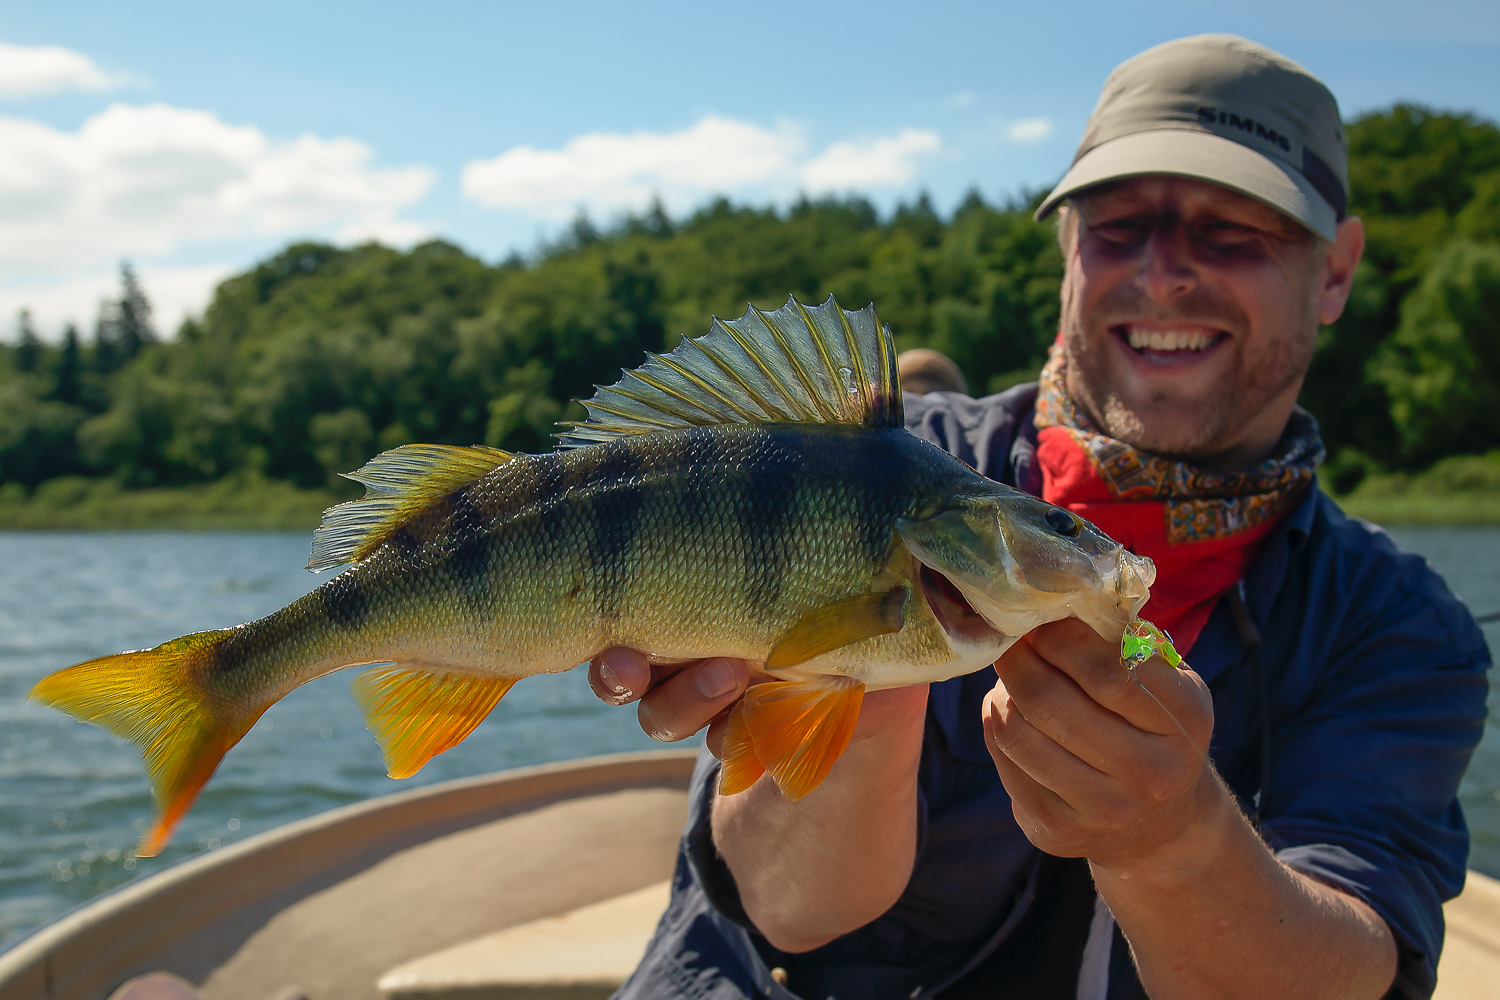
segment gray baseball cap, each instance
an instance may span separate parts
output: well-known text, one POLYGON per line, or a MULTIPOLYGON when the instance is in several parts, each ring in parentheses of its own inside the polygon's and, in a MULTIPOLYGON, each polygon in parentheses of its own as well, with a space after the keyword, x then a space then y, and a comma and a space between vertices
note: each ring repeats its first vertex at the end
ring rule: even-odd
POLYGON ((1110 74, 1067 174, 1037 210, 1036 219, 1046 218, 1070 195, 1105 182, 1143 174, 1166 174, 1200 178, 1232 189, 1270 205, 1327 240, 1334 240, 1336 223, 1345 216, 1349 192, 1346 141, 1337 102, 1326 86, 1300 65, 1263 46, 1230 34, 1207 34, 1166 42, 1125 61, 1110 74))

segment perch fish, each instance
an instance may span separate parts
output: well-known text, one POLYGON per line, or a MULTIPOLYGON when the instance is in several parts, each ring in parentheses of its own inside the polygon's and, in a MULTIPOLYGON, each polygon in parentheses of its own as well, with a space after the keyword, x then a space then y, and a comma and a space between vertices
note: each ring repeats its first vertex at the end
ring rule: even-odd
POLYGON ((522 677, 568 670, 614 645, 635 647, 665 658, 744 657, 764 667, 729 719, 721 792, 733 795, 768 772, 789 799, 806 795, 822 781, 849 741, 865 691, 941 680, 982 668, 1038 624, 1075 615, 1115 642, 1148 598, 1155 568, 1072 513, 992 481, 905 430, 893 341, 872 307, 846 312, 831 298, 819 308, 790 301, 772 314, 754 308, 640 367, 586 401, 587 420, 567 427, 554 454, 513 454, 487 447, 407 445, 379 455, 349 477, 367 486, 366 498, 330 508, 315 536, 309 569, 348 568, 299 600, 260 620, 77 664, 39 681, 32 697, 135 742, 145 757, 160 812, 137 851, 158 854, 222 758, 274 702, 317 676, 369 664, 351 687, 392 777, 407 777, 467 736, 522 677))

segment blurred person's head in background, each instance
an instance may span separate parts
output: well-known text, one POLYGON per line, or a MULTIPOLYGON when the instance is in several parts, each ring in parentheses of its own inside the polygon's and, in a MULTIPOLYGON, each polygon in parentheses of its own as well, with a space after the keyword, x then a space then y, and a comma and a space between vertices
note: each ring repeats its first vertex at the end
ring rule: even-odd
POLYGON ((902 352, 898 357, 898 367, 902 391, 920 395, 937 391, 968 393, 967 381, 958 366, 946 355, 938 351, 926 348, 916 348, 902 352))

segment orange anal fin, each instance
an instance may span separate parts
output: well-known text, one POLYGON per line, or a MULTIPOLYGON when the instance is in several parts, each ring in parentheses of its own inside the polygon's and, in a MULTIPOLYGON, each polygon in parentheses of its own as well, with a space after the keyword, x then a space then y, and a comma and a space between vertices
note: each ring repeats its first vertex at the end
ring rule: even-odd
POLYGON ((744 721, 742 700, 736 702, 730 711, 723 736, 721 773, 718 791, 720 795, 732 795, 748 789, 765 773, 765 767, 756 755, 750 732, 744 721))
POLYGON ((875 636, 899 631, 903 624, 903 609, 908 592, 906 587, 898 587, 888 591, 868 593, 834 602, 809 612, 778 640, 765 661, 767 669, 774 670, 795 666, 823 653, 875 636))
POLYGON ((752 739, 755 756, 762 762, 786 798, 795 802, 819 786, 847 746, 857 723, 865 685, 849 678, 828 676, 808 681, 768 683, 752 686, 743 698, 741 712, 752 739))
POLYGON ((431 758, 459 744, 487 717, 516 680, 438 667, 397 663, 368 670, 354 679, 350 688, 365 718, 366 725, 380 743, 390 778, 406 778, 418 772, 431 758))

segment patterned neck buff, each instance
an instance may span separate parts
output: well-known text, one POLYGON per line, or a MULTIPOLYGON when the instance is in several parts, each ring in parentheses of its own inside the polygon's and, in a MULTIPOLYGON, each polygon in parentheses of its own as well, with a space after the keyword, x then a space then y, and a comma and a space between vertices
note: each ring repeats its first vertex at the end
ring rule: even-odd
POLYGON ((1065 386, 1065 356, 1060 342, 1054 345, 1040 379, 1035 419, 1038 430, 1038 458, 1043 474, 1043 499, 1075 511, 1135 553, 1153 558, 1159 572, 1152 596, 1140 615, 1171 632, 1180 650, 1189 650, 1206 624, 1218 599, 1243 577, 1263 541, 1311 484, 1324 452, 1315 419, 1300 407, 1295 408, 1273 456, 1247 471, 1221 474, 1204 471, 1187 463, 1145 453, 1097 431, 1069 398, 1065 386))

